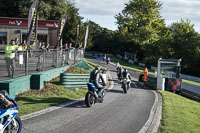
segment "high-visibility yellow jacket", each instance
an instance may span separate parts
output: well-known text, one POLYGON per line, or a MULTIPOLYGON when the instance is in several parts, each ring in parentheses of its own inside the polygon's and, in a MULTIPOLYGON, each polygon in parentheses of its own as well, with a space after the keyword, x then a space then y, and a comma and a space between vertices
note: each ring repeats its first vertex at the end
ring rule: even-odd
POLYGON ((12 59, 15 58, 15 52, 11 52, 14 50, 17 50, 21 47, 16 45, 7 44, 5 48, 5 57, 8 58, 12 59))

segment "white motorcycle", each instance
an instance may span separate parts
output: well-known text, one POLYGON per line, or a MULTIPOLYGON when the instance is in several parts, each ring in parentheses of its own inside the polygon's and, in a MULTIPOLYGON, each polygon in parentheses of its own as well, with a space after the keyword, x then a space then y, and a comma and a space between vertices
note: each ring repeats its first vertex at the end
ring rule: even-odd
POLYGON ((122 86, 124 93, 127 93, 127 90, 129 90, 131 82, 131 80, 127 78, 124 78, 121 83, 122 83, 122 86))

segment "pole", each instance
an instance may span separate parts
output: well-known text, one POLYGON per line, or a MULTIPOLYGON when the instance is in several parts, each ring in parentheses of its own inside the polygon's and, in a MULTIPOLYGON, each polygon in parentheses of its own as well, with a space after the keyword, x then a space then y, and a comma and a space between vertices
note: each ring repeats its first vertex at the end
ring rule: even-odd
POLYGON ((45 54, 46 56, 44 49, 43 52, 43 69, 41 70, 45 70, 45 54))
POLYGON ((56 67, 58 67, 58 48, 56 48, 56 67))
POLYGON ((76 57, 76 47, 74 50, 74 65, 76 62, 75 57, 76 59, 75 55, 76 57))
POLYGON ((29 50, 27 48, 26 52, 26 56, 25 67, 25 74, 28 75, 28 54, 29 50))

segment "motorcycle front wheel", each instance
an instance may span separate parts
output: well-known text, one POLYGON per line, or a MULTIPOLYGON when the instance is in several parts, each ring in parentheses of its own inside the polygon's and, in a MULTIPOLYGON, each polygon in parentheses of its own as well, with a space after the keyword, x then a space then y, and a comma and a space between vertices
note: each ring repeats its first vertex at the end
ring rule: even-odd
POLYGON ((123 87, 124 93, 127 93, 127 85, 123 83, 123 87))
POLYGON ((6 133, 20 133, 22 128, 22 124, 21 120, 17 115, 10 124, 12 125, 9 125, 8 126, 5 131, 3 132, 6 133), (9 128, 8 129, 9 126, 11 127, 9 128))
POLYGON ((90 91, 86 93, 85 99, 85 103, 87 107, 91 107, 94 102, 94 98, 95 99, 92 92, 90 92, 90 91))

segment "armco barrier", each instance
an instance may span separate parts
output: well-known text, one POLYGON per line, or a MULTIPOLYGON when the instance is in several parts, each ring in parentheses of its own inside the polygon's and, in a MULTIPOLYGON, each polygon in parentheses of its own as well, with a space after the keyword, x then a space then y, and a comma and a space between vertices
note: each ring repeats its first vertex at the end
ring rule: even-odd
POLYGON ((200 78, 198 77, 191 76, 182 74, 180 75, 182 79, 191 80, 191 81, 200 82, 200 78))
POLYGON ((139 63, 139 66, 144 67, 145 67, 145 64, 143 63, 139 63))
POLYGON ((69 68, 69 66, 63 66, 65 67, 57 68, 53 69, 37 73, 33 74, 32 73, 31 80, 31 89, 40 89, 44 87, 44 83, 49 81, 58 76, 69 68))
POLYGON ((153 89, 156 89, 157 87, 157 78, 156 77, 148 76, 146 84, 147 86, 153 89))
POLYGON ((183 88, 182 89, 180 93, 182 95, 189 98, 197 101, 200 102, 200 95, 196 93, 183 88))
POLYGON ((61 73, 60 76, 60 82, 63 86, 64 85, 65 88, 70 88, 68 89, 72 88, 87 87, 87 83, 89 82, 90 75, 88 74, 77 74, 65 73, 61 73))
POLYGON ((24 76, 20 77, 7 80, 1 81, 0 82, 0 90, 6 90, 8 93, 10 97, 15 98, 16 95, 25 91, 29 90, 30 88, 30 77, 31 77, 29 74, 28 76, 24 76))
POLYGON ((121 55, 117 54, 117 56, 119 59, 123 59, 123 57, 121 55))

